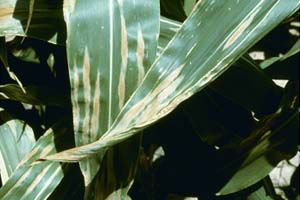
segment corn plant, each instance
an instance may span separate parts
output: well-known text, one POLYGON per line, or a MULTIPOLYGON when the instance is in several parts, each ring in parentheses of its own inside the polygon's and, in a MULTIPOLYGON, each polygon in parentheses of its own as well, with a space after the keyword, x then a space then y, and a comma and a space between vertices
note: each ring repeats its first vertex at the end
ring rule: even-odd
MULTIPOLYGON (((297 130, 299 117, 297 75, 288 76, 289 84, 283 89, 274 84, 272 74, 267 71, 282 65, 299 53, 299 42, 283 56, 270 59, 258 66, 247 54, 248 50, 276 27, 290 19, 299 8, 300 4, 298 0, 202 0, 198 1, 142 0, 57 0, 53 1, 17 0, 0 0, 0 168, 2 185, 0 192, 0 200, 87 199, 107 200, 112 199, 166 199, 168 193, 179 193, 185 196, 194 196, 200 199, 237 199, 246 194, 248 199, 272 199, 271 185, 267 176, 281 160, 290 158, 297 150, 297 130), (157 194, 149 194, 144 197, 134 197, 133 191, 145 166, 152 166, 153 152, 145 155, 146 143, 151 143, 151 135, 163 139, 163 147, 168 156, 169 141, 180 141, 169 151, 175 155, 169 169, 177 165, 187 170, 173 180, 167 176, 163 191, 156 190, 157 194), (199 173, 204 174, 203 179, 189 184, 187 190, 180 191, 176 185, 180 177, 202 177, 199 173), (229 111, 226 116, 213 109, 219 105, 211 105, 207 95, 215 102, 223 102, 223 108, 229 111), (223 130, 211 131, 218 119, 230 130, 230 134, 223 130), (184 160, 191 155, 195 161, 194 168, 191 160, 184 160), (212 158, 213 162, 203 159, 201 155, 212 158), (243 88, 243 78, 248 83, 243 88), (208 113, 216 113, 211 119, 208 113), (237 82, 231 82, 238 76, 237 82)), ((180 188, 185 184, 179 181, 180 188)))

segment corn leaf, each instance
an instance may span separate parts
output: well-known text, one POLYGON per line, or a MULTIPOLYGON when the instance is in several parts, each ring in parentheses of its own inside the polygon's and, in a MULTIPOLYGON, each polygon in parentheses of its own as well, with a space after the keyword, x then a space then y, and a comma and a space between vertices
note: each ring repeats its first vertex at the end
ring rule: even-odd
MULTIPOLYGON (((232 65, 231 69, 219 78, 213 83, 209 87, 218 93, 224 96, 241 105, 248 110, 254 112, 257 117, 262 116, 264 114, 269 114, 273 113, 279 104, 280 99, 282 95, 282 91, 279 87, 275 85, 271 78, 267 76, 259 66, 255 63, 248 57, 248 56, 244 55, 232 65), (246 76, 239 76, 241 72, 246 76)), ((162 53, 164 49, 170 41, 180 28, 182 24, 179 22, 162 17, 161 21, 159 43, 159 47, 158 56, 162 53)), ((194 110, 194 113, 200 113, 198 112, 194 110)))
POLYGON ((147 74, 141 85, 130 98, 116 119, 112 127, 96 142, 47 157, 47 159, 51 159, 61 161, 76 161, 84 159, 100 151, 104 148, 114 145, 131 137, 144 128, 170 113, 179 104, 206 86, 219 76, 252 45, 288 16, 295 12, 299 8, 300 3, 295 0, 287 2, 283 0, 277 1, 266 1, 262 0, 248 1, 208 1, 204 0, 199 2, 193 12, 169 44, 161 55, 155 62, 147 74), (216 26, 212 26, 213 22, 217 22, 216 26))
POLYGON ((289 58, 300 52, 300 39, 298 39, 298 40, 290 50, 284 55, 280 57, 276 57, 270 58, 260 64, 260 67, 263 69, 267 69, 267 68, 272 66, 273 64, 277 63, 277 65, 279 65, 284 61, 289 58))
POLYGON ((184 3, 184 9, 187 16, 191 13, 193 8, 195 5, 197 0, 185 0, 184 3))
POLYGON ((56 152, 58 147, 62 145, 57 142, 64 138, 66 133, 70 132, 71 128, 66 126, 66 122, 60 122, 48 130, 36 143, 33 148, 18 165, 14 172, 5 184, 0 190, 0 199, 5 200, 17 199, 28 200, 43 200, 47 198, 54 190, 58 185, 62 179, 64 175, 65 166, 64 166, 59 163, 49 161, 43 162, 36 162, 39 158, 56 152))
POLYGON ((36 142, 33 131, 30 127, 23 122, 18 120, 10 120, 0 126, 0 164, 1 178, 3 185, 7 181, 14 171, 19 163, 31 150, 36 142))
MULTIPOLYGON (((115 1, 111 0, 107 1, 103 1, 93 0, 88 3, 81 1, 67 1, 67 5, 64 10, 68 33, 67 42, 68 59, 72 92, 75 137, 77 146, 88 144, 97 140, 108 130, 130 96, 140 84, 145 74, 150 67, 156 56, 157 41, 159 32, 159 1, 137 1, 125 0, 115 1), (90 17, 90 12, 93 12, 93 18, 90 17)), ((80 166, 84 176, 86 186, 89 186, 99 169, 102 156, 95 156, 94 158, 80 162, 80 166)), ((112 169, 113 156, 113 152, 109 152, 108 164, 112 169)), ((134 151, 138 151, 138 146, 136 146, 134 151)), ((115 180, 111 176, 110 181, 115 180)))
POLYGON ((269 196, 268 196, 266 192, 264 187, 261 187, 261 188, 247 197, 247 200, 274 200, 269 196))

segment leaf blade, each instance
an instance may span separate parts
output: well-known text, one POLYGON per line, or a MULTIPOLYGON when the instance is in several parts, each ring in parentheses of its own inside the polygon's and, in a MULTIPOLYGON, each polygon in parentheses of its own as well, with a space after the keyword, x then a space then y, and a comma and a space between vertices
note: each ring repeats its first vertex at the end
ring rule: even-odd
MULTIPOLYGON (((133 95, 126 105, 110 130, 101 138, 97 142, 52 156, 47 158, 62 161, 73 161, 82 159, 89 156, 102 149, 116 144, 127 139, 141 130, 172 111, 177 105, 208 84, 222 73, 225 69, 254 43, 288 16, 299 8, 300 3, 296 1, 291 1, 287 4, 283 1, 260 1, 250 2, 239 2, 247 12, 241 12, 240 7, 232 8, 226 17, 222 16, 228 23, 219 23, 227 27, 230 31, 225 34, 225 36, 220 37, 219 32, 214 29, 215 33, 207 32, 210 26, 209 20, 214 21, 216 17, 220 20, 220 16, 211 17, 214 8, 222 9, 222 13, 227 13, 229 6, 236 4, 236 1, 216 2, 203 1, 199 2, 197 7, 181 29, 176 35, 174 40, 152 66, 142 84, 133 95), (214 53, 215 57, 209 62, 206 55, 211 55, 215 50, 210 50, 211 43, 207 45, 208 51, 198 56, 189 53, 194 44, 193 42, 187 43, 186 38, 194 37, 193 41, 199 45, 201 40, 200 36, 192 35, 195 30, 201 31, 201 37, 206 36, 216 43, 217 49, 220 54, 214 53), (189 65, 185 68, 184 64, 185 57, 183 57, 179 54, 189 55, 193 55, 193 59, 198 58, 203 59, 201 64, 189 65), (177 57, 181 56, 181 62, 177 61, 171 66, 169 57, 177 57), (185 76, 193 79, 188 83, 182 84, 185 79, 179 75, 184 72, 185 76), (175 92, 167 89, 163 95, 158 96, 170 82, 174 83, 168 88, 177 91, 175 92), (205 19, 206 17, 208 21, 202 22, 202 31, 198 28, 200 19, 205 19), (164 72, 160 70, 162 65, 166 66, 170 65, 164 72), (184 42, 188 48, 184 49, 177 47, 181 47, 184 42), (164 102, 163 96, 167 96, 173 94, 164 102), (153 111, 154 105, 158 105, 157 110, 153 111), (146 112, 144 109, 147 104, 149 108, 146 112), (155 81, 160 80, 160 85, 155 81), (149 91, 146 94, 142 91, 149 91), (213 36, 219 39, 212 38, 212 34, 213 36), (250 13, 240 15, 242 13, 250 13)), ((196 61, 190 58, 189 61, 196 61)), ((224 29, 224 26, 219 29, 224 29)), ((207 43, 207 38, 204 42, 207 43)))

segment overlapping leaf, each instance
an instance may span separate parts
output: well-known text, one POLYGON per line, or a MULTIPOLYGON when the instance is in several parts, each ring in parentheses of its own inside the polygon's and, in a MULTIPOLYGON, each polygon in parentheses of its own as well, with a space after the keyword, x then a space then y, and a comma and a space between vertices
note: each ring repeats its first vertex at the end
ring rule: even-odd
POLYGON ((18 165, 16 169, 6 183, 0 190, 0 199, 7 200, 15 199, 32 200, 43 200, 47 198, 54 190, 58 185, 62 179, 64 175, 63 169, 65 169, 62 164, 49 161, 45 162, 36 162, 40 157, 55 153, 58 147, 62 145, 56 141, 62 140, 73 128, 66 126, 66 122, 64 121, 57 124, 47 131, 36 143, 33 148, 18 165))
MULTIPOLYGON (((121 0, 117 1, 111 0, 103 1, 93 0, 88 3, 81 1, 68 1, 64 11, 68 32, 67 47, 69 68, 72 91, 72 97, 76 145, 80 146, 86 144, 92 143, 98 139, 108 130, 128 99, 139 85, 150 67, 156 56, 156 50, 159 31, 159 1, 141 1, 121 0), (90 13, 93 13, 93 18, 90 17, 90 13)), ((91 183, 99 169, 102 156, 96 156, 92 159, 80 162, 81 169, 85 178, 85 182, 87 186, 91 183)), ((111 151, 107 159, 111 168, 113 168, 112 164, 113 154, 111 151)), ((137 151, 139 146, 133 147, 133 151, 137 151)), ((111 177, 110 182, 115 178, 111 177)))
POLYGON ((21 160, 30 152, 33 147, 35 143, 35 138, 32 129, 27 125, 23 122, 18 120, 11 120, 1 125, 0 126, 0 164, 1 178, 3 185, 7 181, 14 171, 21 160))
POLYGON ((48 159, 64 161, 78 161, 94 154, 105 148, 125 140, 136 133, 169 113, 180 103, 206 86, 223 72, 244 52, 264 35, 273 28, 281 21, 299 8, 300 4, 297 0, 289 1, 267 1, 261 0, 251 1, 207 1, 203 0, 198 3, 196 8, 164 51, 152 66, 141 85, 135 92, 116 119, 112 127, 96 142, 55 155, 49 156, 48 159), (213 22, 218 22, 218 26, 212 26, 213 22))
POLYGON ((273 200, 270 196, 269 197, 264 188, 265 187, 261 187, 261 188, 247 197, 247 200, 273 200))
POLYGON ((198 0, 185 0, 184 3, 184 8, 185 12, 187 15, 188 16, 191 12, 197 1, 198 0))

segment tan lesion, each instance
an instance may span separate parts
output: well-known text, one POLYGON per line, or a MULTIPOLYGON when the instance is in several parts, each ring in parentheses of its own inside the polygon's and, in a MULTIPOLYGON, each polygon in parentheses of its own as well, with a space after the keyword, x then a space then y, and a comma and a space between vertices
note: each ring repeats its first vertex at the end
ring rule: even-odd
POLYGON ((124 16, 122 14, 121 16, 121 51, 122 63, 120 75, 120 79, 118 88, 119 98, 119 108, 120 110, 123 106, 125 102, 126 85, 125 81, 128 62, 128 47, 127 30, 124 16))
POLYGON ((252 14, 241 24, 240 25, 238 28, 227 41, 225 45, 224 44, 224 49, 226 49, 231 46, 234 42, 238 40, 239 38, 246 30, 251 24, 253 21, 255 17, 261 8, 260 6, 256 11, 252 14))
POLYGON ((3 18, 5 18, 12 17, 12 16, 14 12, 14 8, 0 8, 0 19, 3 18))
POLYGON ((144 63, 143 65, 145 54, 145 42, 144 40, 142 31, 140 26, 139 24, 139 28, 137 38, 137 54, 136 52, 137 57, 138 75, 138 86, 142 81, 143 79, 145 74, 144 63))

